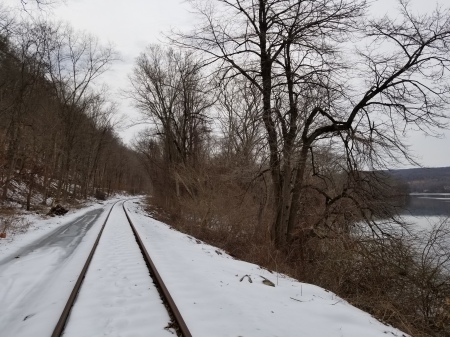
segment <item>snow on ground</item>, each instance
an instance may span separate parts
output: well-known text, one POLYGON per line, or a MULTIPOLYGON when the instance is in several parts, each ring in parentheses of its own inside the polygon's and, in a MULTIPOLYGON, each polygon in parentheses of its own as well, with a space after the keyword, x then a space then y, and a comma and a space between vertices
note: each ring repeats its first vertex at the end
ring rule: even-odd
POLYGON ((113 199, 105 205, 92 205, 62 217, 35 220, 29 232, 15 236, 7 240, 0 238, 0 336, 7 337, 49 336, 55 325, 87 257, 106 216, 105 210, 110 209, 113 199))
POLYGON ((33 212, 29 212, 20 216, 26 221, 30 223, 28 230, 24 233, 8 234, 6 238, 0 240, 0 263, 6 258, 13 254, 21 248, 25 247, 34 242, 45 237, 61 226, 81 216, 90 211, 104 207, 104 204, 109 204, 121 199, 117 197, 105 202, 98 202, 92 201, 88 203, 83 208, 74 210, 69 208, 69 212, 64 216, 60 216, 52 217, 44 215, 40 215, 33 212))
POLYGON ((120 204, 118 204, 113 210, 105 228, 72 312, 64 333, 64 337, 101 336, 115 337, 126 336, 138 337, 143 336, 174 336, 171 332, 163 329, 169 325, 170 318, 149 275, 148 269, 120 204))
POLYGON ((299 282, 286 276, 265 270, 256 265, 234 259, 222 251, 172 229, 168 226, 151 218, 135 203, 127 202, 127 207, 132 213, 132 219, 145 244, 148 251, 185 319, 192 334, 197 337, 250 337, 254 336, 263 337, 366 337, 407 336, 402 332, 379 322, 368 314, 352 306, 334 294, 316 286, 299 282), (270 280, 275 286, 265 285, 264 280, 270 280))
MULTIPOLYGON (((126 204, 148 250, 173 296, 194 337, 354 337, 407 336, 398 330, 382 324, 367 314, 349 304, 332 293, 313 285, 302 283, 282 275, 262 269, 256 265, 236 260, 220 250, 174 230, 168 226, 149 217, 136 202, 127 201, 126 204)), ((63 218, 45 219, 37 222, 29 233, 17 236, 11 241, 0 241, 0 336, 7 337, 49 336, 59 316, 105 217, 105 210, 95 218, 90 207, 63 218), (66 228, 64 224, 80 216, 87 217, 80 233, 81 240, 71 239, 72 250, 65 249, 63 240, 61 244, 44 244, 57 233, 68 234, 81 218, 66 228), (19 259, 12 258, 18 252, 22 252, 19 259), (88 223, 93 223, 89 230, 88 223)), ((170 333, 163 328, 167 325, 168 315, 161 310, 161 304, 143 267, 142 257, 136 249, 136 243, 117 204, 111 216, 70 318, 65 336, 87 337, 102 336, 164 336, 170 333)), ((111 202, 103 208, 110 209, 111 202)))

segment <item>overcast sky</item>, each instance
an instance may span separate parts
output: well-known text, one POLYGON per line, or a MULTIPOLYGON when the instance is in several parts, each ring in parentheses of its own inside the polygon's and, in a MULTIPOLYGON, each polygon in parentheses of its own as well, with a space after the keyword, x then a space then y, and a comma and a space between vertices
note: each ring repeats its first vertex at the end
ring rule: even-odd
MULTIPOLYGON (((136 120, 139 115, 129 102, 119 96, 119 90, 128 87, 128 76, 132 69, 135 58, 151 43, 158 43, 163 41, 163 32, 168 32, 171 28, 187 30, 192 25, 194 18, 189 11, 189 6, 185 1, 177 0, 66 0, 65 4, 55 6, 51 11, 45 10, 52 20, 69 22, 76 29, 88 32, 96 36, 104 43, 112 43, 120 54, 122 61, 116 63, 104 79, 119 104, 120 113, 125 115, 128 121, 136 120)), ((443 139, 437 139, 414 132, 409 139, 413 153, 418 158, 422 165, 429 167, 450 166, 450 131, 443 132, 443 139)), ((373 6, 373 10, 376 15, 382 15, 391 10, 398 4, 396 0, 377 0, 373 6)), ((424 12, 433 8, 437 0, 411 0, 417 12, 424 12)), ((120 133, 126 143, 131 140, 137 128, 131 128, 120 133)), ((19 4, 21 0, 0 0, 0 2, 12 5, 19 4)))

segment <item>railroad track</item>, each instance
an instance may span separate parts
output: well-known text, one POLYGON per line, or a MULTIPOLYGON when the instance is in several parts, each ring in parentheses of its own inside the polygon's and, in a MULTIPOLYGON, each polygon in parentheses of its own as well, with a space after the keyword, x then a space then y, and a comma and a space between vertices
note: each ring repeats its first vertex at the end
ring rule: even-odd
POLYGON ((96 253, 96 250, 108 224, 113 209, 118 207, 117 204, 122 202, 122 208, 129 226, 130 226, 137 244, 147 267, 149 274, 165 306, 169 316, 172 320, 170 327, 175 330, 179 336, 188 337, 192 336, 181 314, 174 301, 163 280, 155 266, 140 237, 125 207, 126 201, 119 201, 112 206, 104 222, 93 246, 81 272, 76 282, 57 324, 51 336, 56 337, 63 336, 67 324, 73 308, 77 305, 76 302, 78 295, 82 289, 84 279, 89 272, 89 268, 96 253))

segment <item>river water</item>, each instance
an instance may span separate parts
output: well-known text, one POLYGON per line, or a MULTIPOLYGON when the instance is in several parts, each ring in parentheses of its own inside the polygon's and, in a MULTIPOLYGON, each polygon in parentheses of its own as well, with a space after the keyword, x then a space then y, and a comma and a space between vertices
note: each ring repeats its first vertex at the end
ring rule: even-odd
POLYGON ((443 217, 450 217, 450 193, 434 194, 416 193, 414 194, 410 194, 407 207, 403 212, 404 215, 410 215, 418 217, 428 217, 432 216, 443 217))
POLYGON ((450 193, 440 194, 411 194, 406 208, 402 213, 402 217, 407 223, 411 224, 412 234, 416 237, 417 243, 417 247, 422 254, 428 253, 428 257, 434 257, 434 263, 439 264, 443 267, 450 273, 450 193), (434 243, 431 250, 429 245, 430 241, 434 243))
POLYGON ((412 224, 414 229, 421 230, 430 230, 435 225, 439 223, 446 222, 450 223, 450 193, 432 194, 417 193, 413 194, 410 194, 407 206, 401 213, 403 219, 407 222, 412 224))

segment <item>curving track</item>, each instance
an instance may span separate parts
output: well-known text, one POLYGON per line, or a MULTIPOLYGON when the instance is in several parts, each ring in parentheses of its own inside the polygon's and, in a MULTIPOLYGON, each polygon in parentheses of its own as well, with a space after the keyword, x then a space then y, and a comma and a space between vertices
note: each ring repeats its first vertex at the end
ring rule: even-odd
POLYGON ((55 337, 60 336, 71 337, 71 336, 104 334, 113 335, 121 331, 136 335, 146 330, 146 335, 155 335, 162 336, 164 332, 171 335, 169 331, 161 331, 169 327, 177 331, 178 336, 190 337, 192 336, 167 288, 155 267, 138 234, 126 209, 125 202, 121 201, 112 206, 95 242, 88 258, 67 302, 59 320, 51 336, 55 337))

